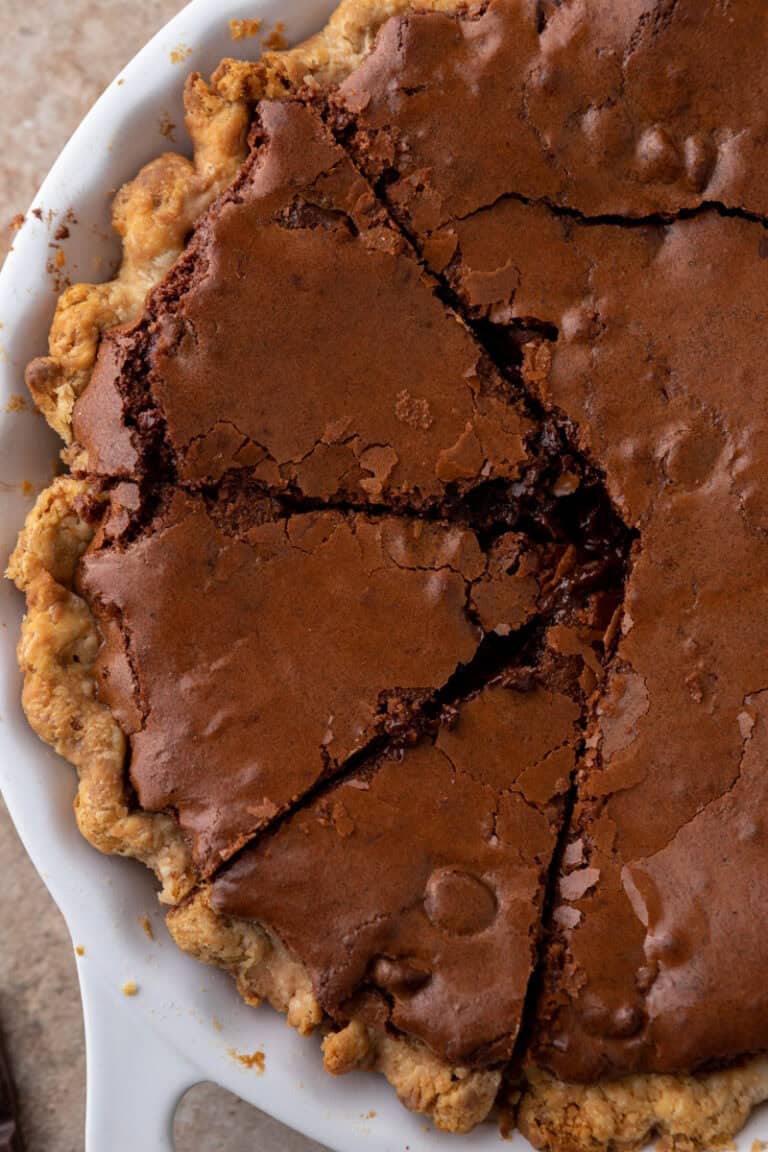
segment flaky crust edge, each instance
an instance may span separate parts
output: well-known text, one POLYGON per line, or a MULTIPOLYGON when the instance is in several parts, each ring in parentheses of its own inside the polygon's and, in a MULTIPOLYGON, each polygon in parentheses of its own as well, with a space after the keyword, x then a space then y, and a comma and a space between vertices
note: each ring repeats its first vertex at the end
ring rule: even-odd
POLYGON ((263 98, 278 99, 297 90, 319 88, 339 83, 356 69, 370 49, 381 26, 392 17, 408 10, 455 12, 470 5, 470 0, 342 0, 321 32, 296 47, 287 50, 267 51, 256 62, 224 58, 211 80, 218 93, 227 100, 253 102, 263 98))
POLYGON ((128 787, 126 767, 127 747, 125 736, 108 708, 98 701, 94 666, 102 640, 93 615, 74 587, 76 569, 96 530, 93 516, 102 497, 87 481, 63 475, 39 496, 10 559, 7 575, 26 596, 27 608, 17 649, 18 662, 23 674, 22 705, 32 728, 41 738, 75 766, 80 781, 74 807, 80 831, 89 842, 104 853, 134 857, 153 869, 162 886, 161 900, 176 903, 188 893, 198 879, 186 844, 173 817, 138 810, 128 787))
POLYGON ((359 1068, 382 1073, 395 1089, 402 1103, 410 1110, 426 1114, 445 1132, 466 1133, 487 1117, 497 1098, 502 1076, 498 1070, 477 1070, 451 1065, 435 1056, 421 1042, 371 1029, 357 1018, 340 1029, 331 1027, 315 997, 308 972, 267 927, 256 922, 229 917, 217 912, 212 904, 210 885, 198 889, 186 902, 167 913, 167 926, 177 945, 195 959, 228 971, 234 978, 244 1001, 254 1006, 265 1000, 280 1013, 285 1013, 289 1024, 305 1036, 324 1025, 323 1058, 326 1071, 338 1076, 359 1068))
MULTIPOLYGON (((148 292, 159 283, 183 250, 196 221, 233 179, 246 157, 252 104, 263 98, 284 98, 300 88, 337 82, 353 70, 369 49, 381 25, 392 16, 409 8, 453 11, 462 6, 459 0, 343 0, 323 31, 292 49, 267 51, 256 61, 224 60, 208 84, 197 72, 188 77, 184 92, 185 122, 193 145, 193 159, 169 152, 154 160, 118 192, 113 205, 113 226, 122 240, 122 259, 116 278, 103 284, 73 284, 60 295, 49 335, 48 355, 32 361, 26 372, 27 385, 41 413, 68 446, 72 441, 72 420, 75 404, 90 379, 102 335, 112 327, 133 322, 139 315, 148 292)), ((75 467, 79 463, 76 455, 67 458, 75 467)))
MULTIPOLYGON (((211 905, 209 886, 199 886, 188 848, 173 818, 137 810, 126 781, 126 739, 109 710, 97 700, 93 667, 101 641, 93 615, 73 587, 76 566, 95 533, 94 523, 81 511, 101 498, 88 482, 64 475, 40 496, 21 535, 7 572, 28 599, 17 656, 24 675, 23 706, 33 729, 76 767, 80 782, 75 807, 80 832, 100 851, 138 858, 155 872, 162 886, 161 899, 171 905, 167 924, 178 946, 197 959, 230 972, 247 1003, 267 1001, 304 1035, 324 1026, 323 1059, 332 1075, 363 1067, 384 1074, 408 1109, 427 1114, 441 1130, 465 1134, 487 1117, 500 1094, 501 1072, 451 1067, 415 1041, 378 1032, 356 1019, 340 1030, 329 1030, 305 969, 265 926, 220 915, 211 905)), ((251 105, 260 99, 285 97, 295 90, 338 83, 359 65, 384 21, 409 8, 449 11, 465 6, 461 0, 343 0, 324 30, 294 49, 267 51, 256 61, 223 60, 209 84, 196 74, 188 79, 184 95, 187 125, 193 144, 193 161, 171 152, 150 163, 115 198, 112 221, 123 242, 122 263, 115 279, 102 285, 74 284, 60 296, 49 339, 49 355, 30 364, 26 380, 39 409, 68 446, 71 442, 73 406, 89 381, 103 332, 138 318, 148 291, 158 284, 183 250, 196 220, 232 180, 246 156, 251 105)), ((768 1058, 755 1058, 737 1066, 700 1076, 637 1075, 589 1086, 562 1083, 532 1065, 508 1092, 508 1105, 521 1131, 535 1147, 560 1152, 633 1152, 654 1139, 671 1152, 727 1147, 757 1104, 768 1098, 768 1058)))
POLYGON ((196 220, 233 179, 246 156, 249 114, 243 101, 228 102, 197 74, 189 76, 184 91, 186 123, 193 144, 193 161, 175 153, 164 154, 143 168, 137 177, 118 192, 113 205, 113 226, 122 240, 122 259, 116 278, 103 284, 73 284, 60 295, 50 332, 48 356, 31 361, 26 374, 27 385, 42 414, 67 445, 71 444, 73 409, 90 379, 103 333, 117 325, 130 323, 139 316, 148 292, 159 283, 184 248, 196 220))
POLYGON ((756 1057, 722 1070, 699 1075, 638 1074, 589 1086, 562 1083, 538 1068, 527 1068, 524 1087, 517 1109, 517 1126, 536 1148, 560 1152, 634 1152, 655 1141, 661 1152, 698 1152, 702 1149, 733 1148, 733 1138, 743 1127, 753 1109, 768 1098, 768 1057, 756 1057))
MULTIPOLYGON (((451 1066, 435 1057, 423 1044, 368 1028, 361 1020, 352 1020, 345 1028, 327 1031, 322 1044, 325 1068, 334 1075, 360 1068, 379 1072, 386 1076, 406 1108, 429 1115, 437 1128, 454 1133, 466 1133, 487 1117, 498 1100, 534 1147, 559 1152, 634 1152, 655 1140, 667 1152, 688 1152, 729 1147, 755 1107, 768 1097, 768 1057, 755 1058, 729 1068, 700 1075, 637 1074, 588 1086, 561 1082, 530 1063, 517 1083, 503 1087, 500 1071, 451 1066)), ((314 995, 308 972, 265 925, 224 915, 213 907, 211 885, 204 885, 166 916, 169 931, 179 947, 199 961, 224 969, 235 979, 239 992, 248 1004, 258 1005, 262 999, 287 1016, 288 1023, 306 1036, 327 1022, 314 995)))

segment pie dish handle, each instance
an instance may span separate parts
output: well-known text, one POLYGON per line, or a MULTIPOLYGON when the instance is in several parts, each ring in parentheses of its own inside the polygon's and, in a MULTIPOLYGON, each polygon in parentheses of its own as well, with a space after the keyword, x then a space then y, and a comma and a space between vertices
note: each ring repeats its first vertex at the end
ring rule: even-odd
POLYGON ((107 987, 97 973, 87 976, 82 965, 80 969, 86 1037, 87 1067, 86 1152, 174 1152, 173 1121, 178 1103, 184 1093, 201 1080, 200 1073, 153 1029, 134 997, 126 998, 118 988, 107 987))

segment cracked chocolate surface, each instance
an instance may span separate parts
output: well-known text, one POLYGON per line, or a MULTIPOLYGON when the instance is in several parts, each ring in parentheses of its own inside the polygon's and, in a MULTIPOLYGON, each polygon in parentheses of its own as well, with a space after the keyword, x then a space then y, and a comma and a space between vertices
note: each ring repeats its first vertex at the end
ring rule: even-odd
POLYGON ((134 327, 106 336, 91 383, 75 409, 73 428, 92 472, 136 478, 147 468, 146 456, 164 456, 171 471, 187 484, 217 483, 231 469, 242 469, 274 489, 285 488, 313 498, 435 505, 450 491, 497 479, 516 480, 527 457, 526 438, 532 429, 509 387, 465 327, 436 296, 434 283, 314 111, 300 103, 267 103, 260 108, 253 135, 254 153, 236 182, 203 223, 183 260, 152 296, 147 312, 134 327))
MULTIPOLYGON (((608 0, 541 0, 485 0, 454 13, 414 11, 389 21, 382 29, 372 52, 341 86, 341 110, 352 115, 372 172, 387 179, 391 198, 416 234, 424 238, 442 227, 467 218, 509 194, 560 204, 586 215, 639 217, 695 207, 708 200, 757 215, 768 214, 768 163, 765 152, 763 53, 766 15, 760 0, 722 3, 717 0, 635 0, 616 5, 608 0)), ((429 259, 447 258, 451 238, 440 237, 429 259)))
POLYGON ((759 986, 768 954, 758 928, 767 918, 760 860, 768 848, 763 790, 756 777, 763 720, 761 692, 768 681, 764 595, 766 572, 765 206, 768 192, 760 91, 765 12, 758 3, 526 4, 494 0, 460 14, 410 13, 386 25, 366 61, 331 98, 332 121, 448 293, 501 361, 522 362, 527 389, 568 427, 581 451, 601 470, 614 505, 636 537, 616 655, 596 705, 579 774, 572 832, 565 853, 533 1046, 534 1058, 565 1080, 589 1081, 636 1071, 679 1072, 726 1063, 767 1047, 768 1013, 759 986))
MULTIPOLYGON (((591 450, 605 463, 609 486, 640 531, 640 548, 627 586, 622 636, 597 717, 595 740, 600 759, 585 772, 580 791, 591 866, 600 870, 600 882, 575 905, 579 916, 568 945, 570 1004, 546 1041, 554 1067, 589 1075, 613 1066, 674 1070, 733 1058, 760 1045, 754 1038, 768 1035, 768 1015, 756 1002, 748 1031, 716 1024, 731 1014, 724 968, 731 966, 726 941, 713 939, 722 913, 716 900, 696 928, 675 890, 675 871, 688 873, 689 902, 717 861, 723 867, 740 835, 735 810, 721 805, 720 835, 683 833, 733 787, 743 752, 744 731, 754 720, 750 702, 766 681, 766 625, 761 605, 766 571, 763 372, 755 353, 764 343, 763 302, 768 281, 759 252, 765 232, 759 224, 711 215, 636 233, 615 228, 579 229, 555 242, 555 251, 568 250, 580 266, 580 290, 548 299, 572 316, 594 307, 597 332, 592 336, 589 369, 584 364, 582 335, 564 325, 540 387, 582 422, 589 405, 591 450), (667 866, 649 922, 630 895, 626 878, 666 852, 667 866), (634 397, 619 410, 611 383, 639 363, 634 397), (624 924, 625 957, 620 965, 605 963, 603 938, 624 924), (659 1011, 658 987, 675 982, 681 1007, 659 1011), (666 922, 670 948, 658 948, 654 915, 666 922), (687 951, 697 954, 693 970, 682 959, 687 951), (557 1047, 571 1034, 562 1056, 557 1047), (699 992, 706 972, 707 994, 699 992)), ((732 887, 726 900, 731 929, 739 939, 749 939, 754 909, 732 887)), ((762 822, 754 835, 765 845, 762 822)), ((759 947, 749 962, 763 963, 759 947)))
MULTIPOLYGON (((111 520, 82 563, 80 583, 107 640, 97 670, 101 694, 131 739, 131 778, 143 808, 156 812, 172 807, 191 840, 200 870, 210 872, 253 834, 378 737, 404 730, 459 666, 471 666, 486 634, 517 632, 536 611, 546 558, 525 555, 516 536, 501 536, 487 557, 472 530, 440 522, 326 511, 280 516, 268 502, 250 504, 247 526, 229 527, 224 513, 217 524, 202 500, 175 490, 152 522, 126 543, 116 540, 111 520)), ((125 498, 114 513, 118 529, 123 527, 125 498)))
POLYGON ((441 1057, 489 1067, 512 1056, 538 951, 550 866, 562 829, 587 699, 598 683, 615 624, 629 539, 593 472, 554 423, 536 419, 517 371, 504 374, 444 299, 412 248, 310 105, 268 103, 257 110, 251 158, 233 187, 204 219, 187 252, 152 296, 140 321, 105 338, 93 378, 75 408, 79 465, 109 487, 109 510, 79 569, 78 582, 106 641, 95 669, 100 693, 130 740, 130 780, 142 810, 172 814, 189 844, 201 877, 213 877, 228 912, 260 917, 310 970, 322 1004, 338 1023, 353 1017, 420 1038, 441 1057), (505 956, 480 1005, 470 955, 505 956), (318 940, 298 876, 311 883, 332 927, 318 940), (419 995, 399 987, 415 964, 419 995), (375 878, 391 877, 388 896, 375 878))
POLYGON ((442 726, 434 738, 369 764, 245 852, 214 884, 214 905, 223 913, 267 922, 306 964, 323 1008, 337 1021, 359 1017, 379 1027, 390 1025, 417 1037, 452 1061, 486 1064, 511 1056, 536 955, 545 884, 580 739, 580 704, 568 696, 534 683, 492 684, 462 706, 450 727, 442 726), (315 932, 306 919, 310 905, 317 922, 334 930, 315 932))
POLYGON ((687 1072, 730 1063, 767 1047, 765 854, 766 532, 765 301, 768 295, 762 5, 725 3, 490 0, 455 13, 413 12, 386 22, 363 65, 335 90, 257 107, 248 162, 133 326, 110 334, 74 416, 78 466, 110 487, 110 515, 80 567, 80 587, 103 629, 99 692, 131 739, 130 775, 142 807, 176 816, 221 914, 263 922, 301 960, 329 1017, 417 1037, 441 1057, 485 1068, 523 1052, 564 1080, 588 1083, 631 1072, 687 1072))

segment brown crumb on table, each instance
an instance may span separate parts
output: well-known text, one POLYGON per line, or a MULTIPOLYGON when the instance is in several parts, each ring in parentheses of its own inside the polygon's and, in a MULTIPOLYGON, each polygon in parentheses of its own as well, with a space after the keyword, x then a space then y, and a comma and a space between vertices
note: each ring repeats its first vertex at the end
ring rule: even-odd
POLYGON ((262 26, 262 21, 259 19, 230 19, 229 24, 230 36, 233 41, 238 41, 257 36, 262 26))
POLYGON ((362 1120, 369 1120, 375 1118, 377 1114, 376 1111, 372 1110, 368 1112, 361 1115, 362 1120))
POLYGON ((10 222, 9 227, 10 231, 17 232, 22 228, 25 222, 25 216, 21 213, 14 215, 10 222))
POLYGON ((27 410, 28 405, 27 400, 23 395, 12 393, 5 407, 5 412, 7 413, 22 412, 27 410))
POLYGON ((85 956, 85 947, 78 945, 75 949, 77 956, 81 957, 85 956))
POLYGON ((43 219, 43 212, 41 208, 36 208, 32 210, 32 214, 40 221, 44 220, 43 219))
POLYGON ((191 54, 192 50, 188 45, 181 44, 171 51, 170 56, 171 63, 178 64, 185 62, 191 54))
POLYGON ((63 270, 66 264, 66 256, 62 249, 59 248, 54 256, 48 259, 46 266, 46 270, 52 278, 52 287, 55 293, 60 293, 70 286, 71 282, 63 270))
POLYGON ((53 292, 57 294, 63 293, 67 288, 71 287, 71 282, 68 277, 59 274, 59 270, 55 266, 52 260, 48 265, 47 270, 53 278, 51 286, 53 292))
POLYGON ((145 915, 139 919, 139 921, 148 939, 153 940, 155 939, 153 928, 148 916, 145 915))
POLYGON ((278 22, 275 27, 274 31, 269 34, 264 41, 264 47, 269 50, 281 50, 287 47, 287 40, 284 34, 284 26, 283 22, 278 22))
POLYGON ((139 991, 138 985, 133 981, 127 981, 122 987, 122 992, 125 997, 133 997, 137 995, 139 991))
POLYGON ((236 1049, 229 1049, 228 1052, 230 1056, 249 1069, 255 1068, 259 1074, 263 1073, 265 1069, 265 1055, 263 1051, 258 1050, 250 1054, 239 1053, 236 1049))
POLYGON ((58 226, 53 237, 55 241, 62 241, 68 239, 70 236, 70 229, 65 223, 58 226))
POLYGON ((171 120, 166 112, 160 119, 159 128, 160 134, 171 141, 175 141, 175 134, 176 126, 175 122, 171 120))
POLYGON ((502 1106, 499 1110, 499 1134, 503 1140, 510 1140, 513 1136, 515 1132, 515 1120, 514 1111, 508 1107, 502 1106))

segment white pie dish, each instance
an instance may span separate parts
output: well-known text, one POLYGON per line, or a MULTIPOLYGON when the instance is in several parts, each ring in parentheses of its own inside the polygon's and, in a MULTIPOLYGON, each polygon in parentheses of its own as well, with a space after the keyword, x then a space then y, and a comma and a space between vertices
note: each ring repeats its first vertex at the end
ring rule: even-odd
MULTIPOLYGON (((242 1004, 229 978, 199 965, 175 949, 164 928, 151 876, 138 864, 100 856, 81 839, 73 818, 74 772, 38 741, 27 726, 20 708, 20 677, 13 654, 22 610, 21 597, 5 582, 0 587, 0 785, 23 842, 67 920, 74 944, 85 951, 78 961, 85 1009, 88 1053, 87 1152, 163 1152, 171 1147, 171 1121, 177 1100, 186 1088, 203 1079, 217 1082, 300 1131, 341 1152, 357 1152, 362 1144, 375 1152, 444 1150, 457 1145, 456 1139, 429 1130, 422 1118, 407 1114, 383 1079, 359 1073, 336 1081, 324 1074, 316 1043, 300 1039, 269 1009, 256 1012, 242 1004), (266 1054, 265 1074, 241 1065, 232 1053, 250 1054, 258 1048, 266 1054), (138 985, 139 995, 127 999, 121 989, 128 980, 138 985), (140 921, 149 916, 156 939, 148 940, 140 921)), ((316 31, 333 8, 333 0, 194 0, 116 79, 66 147, 34 203, 42 218, 29 214, 0 278, 0 553, 3 565, 34 494, 50 480, 59 445, 35 413, 13 410, 12 397, 23 393, 23 365, 43 350, 56 296, 48 265, 53 234, 71 208, 79 221, 62 245, 71 280, 106 280, 118 253, 109 226, 110 193, 169 145, 161 130, 169 120, 181 124, 181 85, 187 70, 210 71, 223 55, 247 54, 251 45, 231 43, 227 22, 232 17, 261 16, 268 25, 283 20, 293 41, 316 31)), ((500 1136, 490 1124, 459 1140, 461 1149, 498 1147, 500 1136)), ((743 1150, 768 1129, 765 1120, 754 1119, 738 1143, 743 1150)), ((516 1135, 509 1150, 529 1147, 516 1135)))

